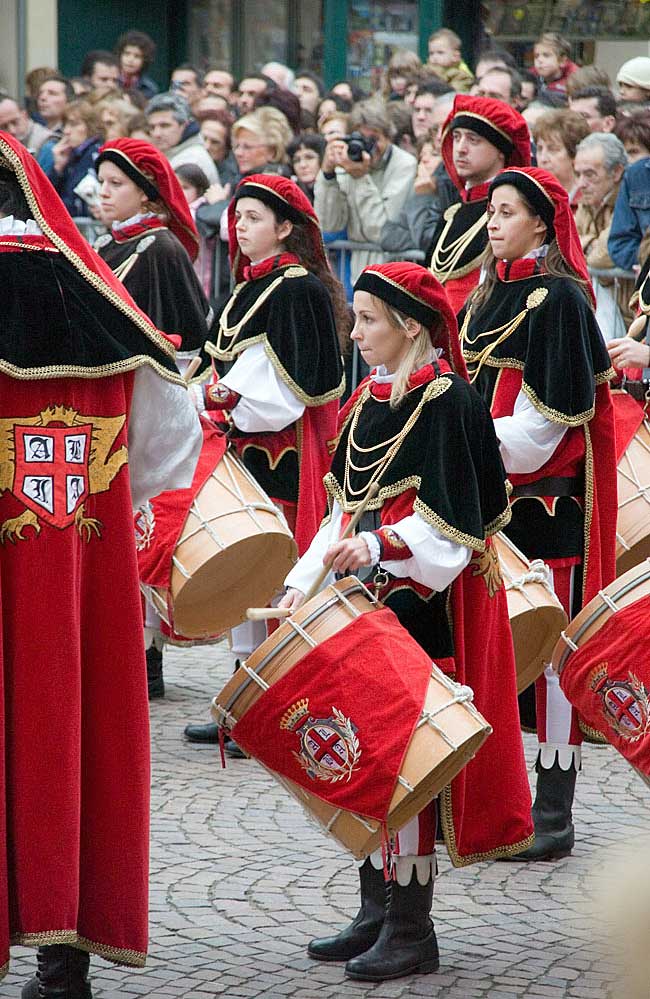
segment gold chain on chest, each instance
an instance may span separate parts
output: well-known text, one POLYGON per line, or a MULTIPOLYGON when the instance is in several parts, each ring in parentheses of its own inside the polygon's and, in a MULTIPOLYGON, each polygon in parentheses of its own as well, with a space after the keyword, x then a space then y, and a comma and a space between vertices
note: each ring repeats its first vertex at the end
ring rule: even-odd
POLYGON ((449 243, 445 243, 446 238, 452 226, 454 217, 462 205, 453 206, 454 211, 448 209, 445 215, 446 223, 444 228, 433 252, 430 269, 443 285, 454 273, 464 253, 478 235, 487 224, 487 213, 482 214, 476 222, 449 243))
POLYGON ((250 321, 284 279, 286 275, 282 274, 271 282, 269 286, 260 294, 238 322, 231 326, 227 325, 230 312, 236 301, 239 294, 246 284, 242 283, 236 286, 220 318, 216 344, 216 353, 227 353, 231 352, 243 327, 250 321), (227 345, 223 344, 223 338, 228 338, 230 342, 227 345))

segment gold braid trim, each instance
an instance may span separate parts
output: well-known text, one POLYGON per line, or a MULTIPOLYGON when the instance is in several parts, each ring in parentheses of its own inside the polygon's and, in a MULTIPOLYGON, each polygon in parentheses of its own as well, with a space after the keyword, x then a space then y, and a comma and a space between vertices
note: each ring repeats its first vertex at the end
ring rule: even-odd
POLYGON ((56 247, 33 246, 17 242, 1 239, 0 246, 5 247, 7 246, 20 249, 24 251, 39 252, 44 252, 56 254, 60 252, 56 247))
POLYGON ((7 974, 9 970, 9 961, 7 961, 4 965, 0 967, 0 980, 2 980, 7 974))
POLYGON ((172 357, 176 356, 173 344, 120 296, 97 274, 90 269, 51 227, 43 215, 37 202, 22 164, 15 151, 0 139, 0 152, 9 162, 17 177, 35 220, 43 232, 73 265, 89 284, 135 324, 143 333, 165 353, 172 357))
POLYGON ((256 443, 246 443, 239 452, 241 458, 247 450, 252 449, 257 450, 265 454, 268 460, 269 466, 271 470, 275 470, 287 453, 298 453, 298 448, 294 446, 290 445, 286 447, 274 458, 268 448, 256 443))
MULTIPOLYGON (((483 362, 483 366, 491 367, 499 369, 514 369, 523 371, 525 367, 524 363, 515 358, 495 358, 490 356, 485 358, 483 362)), ((466 362, 471 362, 480 358, 480 352, 463 351, 466 362)))
POLYGON ((438 591, 430 590, 428 596, 424 596, 413 586, 407 583, 403 583, 397 586, 391 588, 389 592, 384 596, 381 596, 382 590, 387 588, 390 584, 390 580, 386 587, 379 588, 377 592, 377 597, 383 602, 388 599, 394 594, 401 591, 407 590, 413 593, 424 603, 430 603, 438 591))
POLYGON ((606 383, 611 381, 616 377, 616 373, 613 368, 614 367, 609 367, 607 370, 594 375, 595 383, 597 385, 606 383))
POLYGON ((147 355, 136 355, 110 364, 87 368, 74 365, 53 365, 36 368, 20 368, 6 361, 0 359, 0 371, 19 380, 37 380, 50 378, 71 377, 83 379, 93 379, 99 377, 107 377, 128 372, 146 365, 152 368, 167 381, 184 386, 185 382, 179 372, 169 370, 147 355))
POLYGON ((578 719, 579 728, 589 743, 597 745, 608 745, 609 741, 605 737, 600 731, 590 726, 579 716, 578 719))
POLYGON ((74 946, 88 953, 97 955, 115 963, 136 967, 144 967, 146 962, 146 952, 141 952, 131 949, 118 948, 90 940, 79 935, 76 930, 57 930, 38 933, 20 933, 12 935, 10 942, 12 946, 17 945, 37 947, 59 944, 65 944, 74 946))
POLYGON ((265 342, 267 337, 267 333, 263 333, 250 338, 228 350, 220 350, 218 345, 210 341, 206 341, 205 346, 206 353, 218 360, 224 362, 229 362, 235 360, 238 355, 250 346, 259 343, 265 342))
MULTIPOLYGON (((421 476, 409 476, 389 486, 381 487, 377 495, 368 502, 366 509, 371 510, 380 509, 386 499, 393 498, 412 488, 419 489, 421 482, 421 476)), ((359 501, 348 502, 345 493, 332 472, 328 472, 323 480, 326 490, 339 504, 344 513, 354 513, 359 505, 359 501)))
POLYGON ((501 858, 507 858, 522 852, 533 845, 535 838, 534 834, 515 844, 498 847, 486 852, 472 854, 462 857, 458 851, 453 820, 453 808, 451 784, 444 788, 439 796, 442 829, 446 847, 453 866, 457 868, 468 866, 474 863, 501 858))
POLYGON ((549 407, 541 401, 533 389, 523 380, 521 389, 536 409, 544 416, 551 421, 558 424, 570 427, 576 427, 585 425, 593 418, 595 411, 595 401, 590 409, 574 416, 569 416, 549 407))
POLYGON ((583 593, 586 586, 590 553, 590 536, 593 514, 594 484, 594 471, 593 450, 589 425, 585 424, 584 428, 585 444, 585 482, 584 505, 584 546, 583 569, 583 593))
POLYGON ((298 399, 307 407, 317 407, 340 398, 345 389, 345 375, 343 374, 340 382, 337 387, 319 396, 310 396, 289 376, 266 337, 264 344, 264 349, 267 356, 281 380, 287 385, 298 399))
MULTIPOLYGON (((504 511, 484 528, 486 537, 489 537, 499 532, 510 522, 512 515, 512 508, 509 504, 504 511)), ((506 482, 506 492, 508 496, 512 491, 512 486, 507 479, 506 482)))
POLYGON ((478 552, 483 553, 486 547, 486 540, 464 533, 451 526, 421 500, 419 496, 414 499, 413 511, 418 513, 426 522, 433 526, 441 533, 452 541, 470 548, 478 552))

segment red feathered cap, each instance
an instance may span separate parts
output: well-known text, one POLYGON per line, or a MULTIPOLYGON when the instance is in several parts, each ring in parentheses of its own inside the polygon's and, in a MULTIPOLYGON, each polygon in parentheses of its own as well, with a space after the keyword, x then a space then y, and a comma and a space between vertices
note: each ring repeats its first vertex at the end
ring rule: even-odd
POLYGON ((400 312, 415 319, 429 330, 433 347, 442 349, 443 356, 454 371, 467 379, 465 362, 461 351, 456 317, 444 288, 429 270, 418 264, 405 261, 396 261, 383 264, 371 265, 364 269, 355 283, 354 291, 362 290, 378 297, 400 312))
POLYGON ((128 138, 119 138, 103 144, 94 165, 96 172, 103 161, 110 161, 120 168, 150 199, 162 202, 170 217, 169 228, 180 241, 193 261, 197 258, 199 247, 199 236, 184 193, 177 177, 170 163, 164 155, 149 142, 128 138))
POLYGON ((321 230, 318 218, 309 199, 294 182, 282 176, 269 174, 252 174, 241 180, 228 207, 229 252, 232 269, 237 282, 243 280, 243 271, 251 262, 241 251, 237 240, 235 228, 235 207, 238 200, 243 197, 255 198, 271 208, 281 217, 299 225, 303 225, 311 241, 316 258, 320 260, 325 267, 329 266, 323 243, 321 230))
POLYGON ((526 122, 520 113, 500 100, 459 94, 455 98, 452 110, 445 122, 442 132, 441 148, 442 158, 448 172, 459 192, 464 193, 465 183, 458 175, 453 163, 453 129, 460 128, 472 130, 486 139, 505 155, 505 166, 528 167, 531 161, 530 133, 526 122))
POLYGON ((0 165, 5 166, 14 173, 26 199, 33 217, 48 240, 71 262, 82 277, 124 314, 131 318, 140 330, 160 348, 172 357, 175 353, 173 341, 154 326, 144 312, 140 310, 124 286, 114 275, 110 268, 81 235, 56 191, 34 158, 20 142, 4 131, 0 131, 0 165))
POLYGON ((548 229, 547 242, 555 237, 560 253, 568 266, 578 278, 585 282, 595 308, 596 302, 584 254, 576 226, 567 191, 551 173, 535 167, 505 169, 500 172, 490 185, 489 197, 497 186, 512 185, 519 190, 546 224, 548 229))

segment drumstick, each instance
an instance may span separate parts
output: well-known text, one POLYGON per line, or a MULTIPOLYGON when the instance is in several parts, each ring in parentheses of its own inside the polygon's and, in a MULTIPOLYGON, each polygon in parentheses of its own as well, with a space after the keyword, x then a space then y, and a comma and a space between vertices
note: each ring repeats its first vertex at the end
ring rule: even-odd
POLYGON ((189 363, 187 368, 184 374, 183 373, 183 378, 186 383, 189 383, 191 379, 194 375, 198 369, 201 363, 201 356, 195 356, 189 363))
MULTIPOLYGON (((347 525, 339 540, 344 540, 352 534, 364 513, 369 503, 377 494, 379 490, 379 482, 372 482, 365 496, 347 525)), ((270 608, 248 608, 246 612, 247 619, 254 621, 259 621, 289 617, 292 612, 289 608, 270 608)), ((319 591, 323 582, 332 569, 330 562, 321 572, 306 594, 303 603, 305 603, 319 591)))
MULTIPOLYGON (((344 540, 352 534, 364 513, 369 503, 377 494, 380 488, 378 481, 374 481, 370 486, 362 502, 360 503, 345 529, 339 540, 344 540)), ((304 602, 310 600, 320 589, 325 579, 331 570, 331 563, 328 563, 323 569, 306 594, 304 602)))
POLYGON ((262 621, 289 617, 292 613, 289 608, 273 607, 266 607, 262 608, 248 608, 246 612, 247 619, 253 621, 262 621))

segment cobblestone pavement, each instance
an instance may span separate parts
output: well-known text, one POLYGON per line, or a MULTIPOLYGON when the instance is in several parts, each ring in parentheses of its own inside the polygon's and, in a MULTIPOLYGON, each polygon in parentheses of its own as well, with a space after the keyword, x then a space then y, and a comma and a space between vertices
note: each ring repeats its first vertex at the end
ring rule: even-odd
MULTIPOLYGON (((373 986, 344 980, 342 965, 321 965, 305 957, 307 940, 343 924, 356 910, 356 874, 352 863, 336 844, 307 823, 301 810, 255 762, 233 760, 223 772, 215 748, 190 746, 180 737, 185 722, 206 718, 206 706, 231 671, 231 658, 225 645, 205 649, 164 651, 168 697, 152 705, 153 770, 150 958, 146 970, 135 972, 93 959, 94 995, 99 999, 142 996, 182 999, 222 996, 232 999, 318 999, 441 996, 451 999, 532 997, 631 998, 625 991, 611 991, 618 972, 609 957, 603 955, 595 933, 592 896, 623 847, 638 844, 646 828, 650 790, 611 748, 586 747, 575 812, 578 842, 572 857, 556 863, 528 865, 493 863, 453 871, 442 848, 433 910, 441 952, 441 972, 373 986)), ((17 997, 34 964, 33 952, 16 947, 10 976, 0 985, 0 996, 17 997)), ((532 741, 526 749, 532 761, 532 741)))

